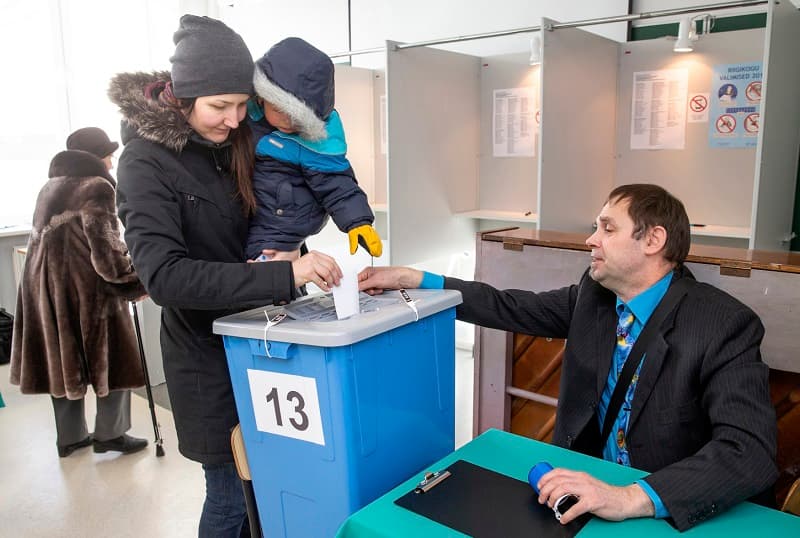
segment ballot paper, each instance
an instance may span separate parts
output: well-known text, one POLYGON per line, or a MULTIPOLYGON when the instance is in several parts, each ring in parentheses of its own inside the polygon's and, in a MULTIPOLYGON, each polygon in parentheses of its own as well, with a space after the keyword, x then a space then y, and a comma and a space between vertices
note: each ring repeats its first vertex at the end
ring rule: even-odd
POLYGON ((357 275, 363 269, 371 264, 371 258, 361 247, 352 256, 349 251, 349 245, 345 242, 340 244, 321 247, 317 250, 334 258, 342 271, 342 277, 339 286, 331 286, 337 319, 345 319, 360 312, 359 305, 359 296, 357 275))

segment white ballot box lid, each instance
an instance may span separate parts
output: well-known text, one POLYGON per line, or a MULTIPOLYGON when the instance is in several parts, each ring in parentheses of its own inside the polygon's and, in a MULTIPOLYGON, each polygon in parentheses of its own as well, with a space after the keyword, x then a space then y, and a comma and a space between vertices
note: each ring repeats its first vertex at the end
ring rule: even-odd
POLYGON ((316 294, 301 298, 285 306, 270 306, 253 309, 217 319, 212 325, 215 334, 262 340, 266 338, 271 341, 327 347, 344 346, 358 342, 456 306, 462 302, 461 292, 453 290, 435 290, 413 289, 405 291, 411 302, 407 301, 399 291, 388 291, 373 297, 362 293, 360 297, 361 312, 343 320, 337 320, 331 294, 316 294), (281 313, 287 314, 286 318, 270 326, 267 331, 267 319, 273 319, 281 313))

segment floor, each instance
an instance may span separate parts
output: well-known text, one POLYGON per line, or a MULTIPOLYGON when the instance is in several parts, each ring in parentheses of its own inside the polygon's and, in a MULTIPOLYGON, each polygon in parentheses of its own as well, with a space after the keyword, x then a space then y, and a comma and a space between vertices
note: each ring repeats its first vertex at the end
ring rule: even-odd
MULTIPOLYGON (((204 480, 200 465, 184 458, 177 451, 177 441, 171 412, 157 405, 156 410, 164 441, 165 457, 156 457, 149 408, 145 397, 132 396, 132 435, 151 439, 151 445, 144 451, 123 457, 116 453, 94 454, 90 448, 82 449, 65 458, 57 457, 50 396, 20 394, 18 387, 8 384, 9 366, 4 364, 0 369, 0 392, 6 404, 0 411, 0 536, 34 538, 138 537, 165 538, 197 536, 197 523, 204 496, 204 480)), ((473 360, 469 352, 459 350, 456 354, 456 447, 460 446, 472 438, 472 406, 473 360)), ((94 417, 94 397, 87 400, 87 417, 94 417)), ((164 386, 155 387, 155 401, 163 400, 164 386)))

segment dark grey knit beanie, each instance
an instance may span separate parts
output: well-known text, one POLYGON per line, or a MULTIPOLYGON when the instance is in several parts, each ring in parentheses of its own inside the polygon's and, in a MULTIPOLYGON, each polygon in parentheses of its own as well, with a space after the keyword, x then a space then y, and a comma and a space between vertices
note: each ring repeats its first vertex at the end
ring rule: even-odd
POLYGON ((222 22, 215 19, 187 14, 181 17, 179 28, 172 37, 176 47, 174 55, 169 59, 172 64, 171 76, 173 93, 176 97, 185 98, 235 93, 252 94, 253 62, 252 57, 242 38, 222 22))

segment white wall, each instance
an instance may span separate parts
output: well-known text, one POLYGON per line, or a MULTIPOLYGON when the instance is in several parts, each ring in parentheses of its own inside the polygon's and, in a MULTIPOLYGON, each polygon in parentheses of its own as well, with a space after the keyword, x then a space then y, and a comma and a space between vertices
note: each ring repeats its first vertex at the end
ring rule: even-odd
MULTIPOLYGON (((3 171, 3 194, 0 198, 0 224, 29 221, 38 190, 45 181, 50 158, 64 147, 64 140, 72 130, 89 125, 99 126, 118 140, 118 116, 105 95, 110 75, 122 71, 170 68, 168 59, 174 49, 171 39, 180 14, 189 12, 222 18, 243 35, 256 59, 273 43, 289 35, 299 35, 330 54, 349 50, 347 0, 302 0, 286 2, 259 0, 34 0, 0 3, 0 39, 4 84, 0 85, 0 99, 6 104, 4 118, 7 128, 0 136, 0 165, 3 171)), ((352 50, 384 46, 387 39, 409 42, 539 25, 541 16, 567 21, 626 13, 627 0, 574 1, 552 0, 461 0, 351 0, 352 50)), ((523 49, 530 36, 524 35, 496 39, 496 54, 523 49)), ((354 58, 353 65, 383 67, 383 54, 354 58)), ((624 24, 591 29, 624 40, 624 24)), ((470 52, 470 43, 444 46, 449 49, 470 52)), ((479 45, 485 55, 485 42, 479 45)))
POLYGON ((46 182, 50 159, 64 148, 67 135, 79 127, 96 126, 103 128, 113 140, 119 140, 119 119, 106 94, 110 77, 117 72, 169 68, 168 58, 174 48, 171 39, 178 16, 177 0, 140 0, 132 11, 130 2, 97 0, 37 0, 28 2, 3 2, 0 6, 0 46, 4 81, 0 88, 0 100, 4 105, 4 131, 0 136, 0 167, 3 171, 0 205, 0 225, 29 222, 39 189, 46 182))

